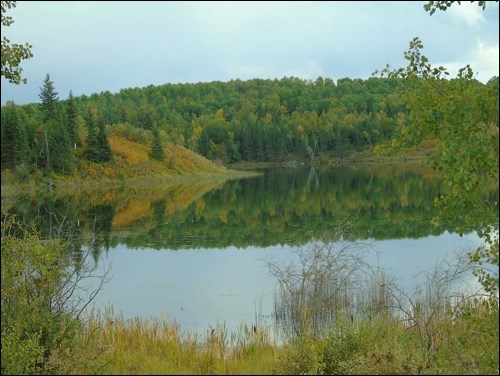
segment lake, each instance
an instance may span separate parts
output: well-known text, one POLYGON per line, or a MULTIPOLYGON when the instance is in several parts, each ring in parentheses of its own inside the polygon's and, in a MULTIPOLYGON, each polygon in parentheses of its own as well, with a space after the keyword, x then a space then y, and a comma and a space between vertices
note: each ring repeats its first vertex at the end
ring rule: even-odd
MULTIPOLYGON (((345 228, 339 243, 355 245, 357 254, 363 261, 397 281, 408 291, 424 280, 423 272, 430 271, 443 259, 453 260, 455 252, 474 249, 482 243, 474 230, 462 236, 453 232, 457 223, 444 223, 437 227, 429 224, 437 212, 432 200, 447 190, 433 171, 409 165, 405 166, 385 166, 313 168, 309 167, 264 169, 259 177, 229 181, 203 181, 188 185, 169 184, 153 189, 136 188, 124 186, 117 190, 81 191, 70 194, 26 196, 15 205, 15 211, 24 218, 38 216, 40 229, 44 236, 52 236, 64 227, 63 233, 74 245, 75 255, 89 249, 97 266, 93 274, 100 275, 109 267, 109 279, 93 303, 100 310, 111 310, 127 319, 138 316, 144 319, 164 317, 178 324, 181 330, 203 333, 221 323, 233 332, 243 324, 265 326, 274 330, 277 277, 269 271, 269 263, 282 266, 299 263, 297 251, 307 252, 326 236, 337 232, 339 227, 345 228), (88 238, 93 238, 92 246, 88 246, 88 238)), ((485 191, 486 199, 498 201, 498 188, 494 185, 485 191)), ((491 217, 497 220, 498 208, 493 208, 491 217)))

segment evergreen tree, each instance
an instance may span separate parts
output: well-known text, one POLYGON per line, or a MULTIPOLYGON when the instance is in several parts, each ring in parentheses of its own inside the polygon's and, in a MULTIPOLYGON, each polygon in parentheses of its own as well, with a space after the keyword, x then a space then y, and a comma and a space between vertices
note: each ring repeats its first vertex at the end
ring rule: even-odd
POLYGON ((56 105, 58 101, 58 97, 54 87, 53 81, 50 80, 50 76, 51 75, 47 74, 42 87, 40 88, 40 92, 39 96, 41 100, 41 105, 42 111, 44 115, 44 121, 56 120, 56 105))
MULTIPOLYGON (((41 109, 43 113, 44 129, 43 140, 44 148, 42 149, 43 159, 46 168, 66 174, 71 173, 74 166, 74 150, 72 146, 72 136, 68 127, 69 120, 70 116, 68 116, 68 123, 66 123, 66 115, 58 102, 58 97, 49 74, 47 74, 40 92, 39 96, 41 100, 41 109)), ((71 120, 74 121, 76 117, 72 116, 71 120)))
POLYGON ((98 140, 96 128, 96 123, 97 115, 95 107, 89 104, 86 119, 87 129, 88 133, 87 138, 87 144, 85 152, 85 156, 87 160, 94 162, 100 162, 100 156, 98 140))
POLYGON ((101 121, 98 126, 97 143, 98 148, 99 152, 99 161, 102 162, 106 162, 111 161, 112 157, 112 152, 109 143, 108 136, 104 125, 101 121))
POLYGON ((164 155, 164 151, 163 146, 161 139, 160 134, 157 128, 156 127, 153 131, 153 141, 152 146, 150 152, 150 157, 155 160, 159 161, 163 161, 165 157, 164 155))
POLYGON ((48 140, 50 148, 50 166, 55 172, 59 172, 65 174, 69 174, 72 172, 74 165, 74 150, 71 145, 69 133, 67 127, 62 126, 57 122, 51 119, 46 125, 48 140))
POLYGON ((23 163, 27 158, 28 148, 26 135, 19 118, 18 107, 12 102, 8 102, 6 106, 2 109, 1 116, 1 158, 2 167, 13 168, 23 163))
POLYGON ((99 119, 96 107, 92 104, 88 104, 87 119, 86 118, 88 132, 87 145, 85 156, 89 161, 98 162, 109 162, 112 158, 112 152, 109 143, 108 137, 102 119, 99 119))
POLYGON ((75 106, 74 99, 71 89, 69 95, 66 109, 67 121, 68 129, 69 141, 72 146, 78 143, 77 126, 76 120, 77 114, 76 108, 75 106))
POLYGON ((210 140, 208 134, 206 130, 203 130, 198 140, 198 153, 206 157, 208 156, 209 148, 209 142, 210 140))

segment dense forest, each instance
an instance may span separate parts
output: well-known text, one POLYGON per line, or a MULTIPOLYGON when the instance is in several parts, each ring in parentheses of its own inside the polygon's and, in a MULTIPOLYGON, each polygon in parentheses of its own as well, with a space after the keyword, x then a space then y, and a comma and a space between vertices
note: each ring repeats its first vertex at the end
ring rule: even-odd
MULTIPOLYGON (((249 161, 261 162, 280 161, 291 154, 314 160, 318 154, 326 152, 333 157, 341 159, 351 151, 391 140, 397 127, 408 125, 410 120, 403 93, 409 89, 408 82, 401 79, 372 77, 366 80, 344 78, 336 81, 320 77, 313 81, 289 77, 271 80, 258 79, 188 84, 171 84, 125 89, 115 94, 108 92, 76 97, 70 92, 66 100, 59 100, 54 84, 48 74, 40 90, 41 104, 16 105, 11 102, 2 107, 1 116, 2 125, 1 166, 21 176, 41 170, 71 175, 82 159, 97 163, 113 162, 113 155, 109 146, 109 136, 113 135, 148 146, 150 159, 160 160, 165 156, 161 149, 167 143, 185 147, 221 164, 249 161)), ((498 77, 494 77, 486 84, 473 80, 470 84, 476 86, 478 105, 482 96, 497 95, 498 77)), ((453 80, 440 80, 434 83, 444 92, 453 85, 453 80)))

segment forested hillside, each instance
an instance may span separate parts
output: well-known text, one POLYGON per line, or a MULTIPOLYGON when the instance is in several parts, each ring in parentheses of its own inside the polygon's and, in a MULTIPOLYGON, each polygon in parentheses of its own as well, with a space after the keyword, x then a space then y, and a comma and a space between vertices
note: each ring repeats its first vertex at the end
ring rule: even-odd
MULTIPOLYGON (((314 81, 288 77, 272 80, 255 79, 247 81, 214 82, 190 84, 168 84, 143 88, 124 89, 115 94, 107 92, 74 98, 71 92, 66 100, 59 100, 54 84, 48 74, 40 93, 41 103, 20 106, 10 103, 2 107, 2 169, 7 168, 22 176, 41 169, 70 175, 83 161, 114 166, 121 160, 133 158, 136 148, 144 148, 143 159, 162 161, 168 165, 168 153, 163 149, 168 145, 186 148, 220 164, 248 161, 258 162, 281 161, 290 154, 313 160, 321 153, 326 153, 342 160, 349 152, 391 140, 396 129, 411 126, 403 93, 409 89, 408 82, 396 78, 340 79, 335 83, 332 79, 320 77, 314 81)), ((496 94, 494 89, 499 84, 496 76, 485 85, 477 81, 470 82, 477 87, 477 98, 496 94)), ((453 80, 439 80, 434 83, 445 93, 453 80)), ((434 120, 439 123, 439 113, 434 120)))

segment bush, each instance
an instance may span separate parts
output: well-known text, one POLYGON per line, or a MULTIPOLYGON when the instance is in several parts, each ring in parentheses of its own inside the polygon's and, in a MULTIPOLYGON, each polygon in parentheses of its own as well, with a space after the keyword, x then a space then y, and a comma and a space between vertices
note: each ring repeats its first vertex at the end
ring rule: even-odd
POLYGON ((17 177, 20 182, 27 182, 30 177, 30 172, 28 167, 24 163, 15 167, 14 172, 15 176, 17 177))
POLYGON ((90 338, 84 334, 84 329, 79 318, 82 308, 82 301, 74 295, 79 281, 89 275, 85 266, 85 257, 77 266, 66 244, 59 239, 41 239, 33 227, 25 227, 14 215, 6 214, 6 206, 2 202, 2 207, 1 268, 1 325, 2 335, 1 370, 2 374, 48 374, 74 372, 86 373, 85 369, 92 368, 91 364, 96 358, 87 344, 90 338))
POLYGON ((315 336, 309 333, 304 333, 293 340, 292 344, 288 347, 285 347, 279 356, 275 367, 272 373, 284 375, 307 375, 324 374, 324 365, 322 362, 322 344, 315 336))

